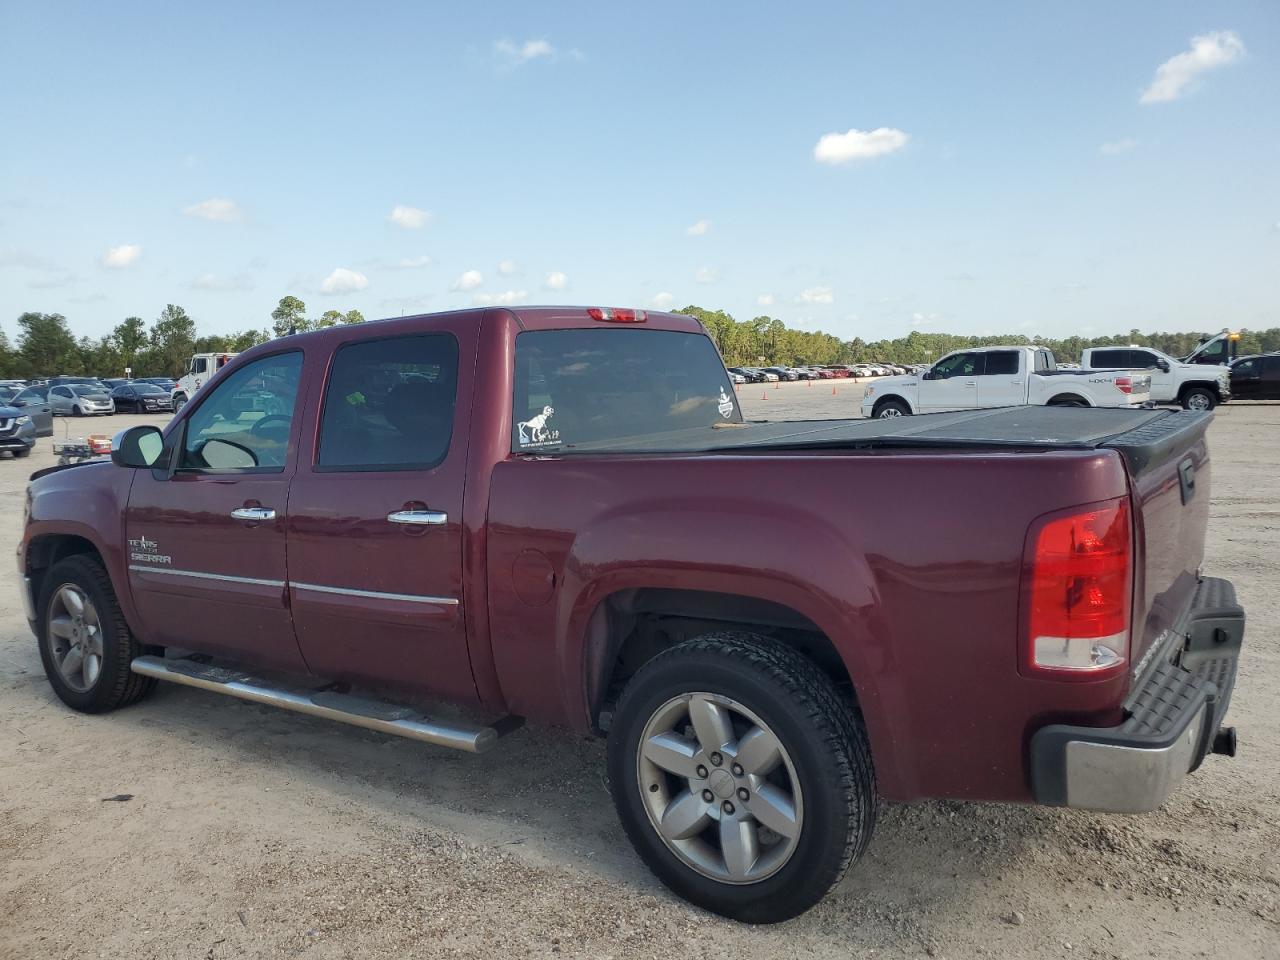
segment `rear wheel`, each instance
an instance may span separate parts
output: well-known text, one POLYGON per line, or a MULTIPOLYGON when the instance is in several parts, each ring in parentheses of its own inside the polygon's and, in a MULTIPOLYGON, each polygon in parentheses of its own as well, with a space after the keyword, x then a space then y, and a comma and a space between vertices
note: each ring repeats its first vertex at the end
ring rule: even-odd
POLYGON ((1088 403, 1081 398, 1073 395, 1062 395, 1051 399, 1047 405, 1058 407, 1087 407, 1088 403))
POLYGON ((1211 389, 1200 387, 1187 388, 1181 398, 1181 404, 1184 410, 1201 411, 1213 410, 1219 400, 1216 395, 1211 389))
POLYGON ((45 576, 37 609, 36 629, 42 662, 55 693, 71 708, 88 713, 106 712, 137 701, 153 691, 156 680, 132 673, 130 663, 143 651, 126 624, 108 575, 96 560, 78 554, 59 562, 45 576))
POLYGON ((873 417, 877 419, 884 419, 893 418, 911 415, 911 411, 903 401, 894 399, 889 399, 883 401, 875 407, 873 417))
POLYGON ((827 676, 799 653, 749 633, 716 633, 688 641, 659 654, 632 677, 618 705, 609 740, 610 786, 621 820, 637 852, 658 878, 676 893, 706 909, 747 923, 773 923, 794 917, 820 901, 866 847, 874 827, 876 790, 869 748, 861 721, 827 676))

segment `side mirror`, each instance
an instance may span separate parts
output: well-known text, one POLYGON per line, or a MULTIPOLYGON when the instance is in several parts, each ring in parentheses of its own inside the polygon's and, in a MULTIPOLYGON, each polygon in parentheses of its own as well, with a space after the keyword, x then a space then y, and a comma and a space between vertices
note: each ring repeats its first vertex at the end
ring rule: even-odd
POLYGON ((163 436, 160 430, 154 426, 142 425, 129 428, 120 432, 113 438, 111 456, 112 460, 117 466, 133 468, 151 468, 159 458, 163 450, 163 436))
POLYGON ((922 380, 934 380, 939 379, 939 375, 932 370, 925 370, 920 376, 922 380))
POLYGON ((1156 365, 1161 371, 1166 373, 1170 372, 1171 368, 1170 364, 1165 359, 1156 359, 1156 365))

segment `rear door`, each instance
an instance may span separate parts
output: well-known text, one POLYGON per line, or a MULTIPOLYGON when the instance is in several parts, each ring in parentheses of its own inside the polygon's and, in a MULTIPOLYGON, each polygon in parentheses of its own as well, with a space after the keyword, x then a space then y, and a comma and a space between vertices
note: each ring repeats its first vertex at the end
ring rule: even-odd
MULTIPOLYGON (((1264 399, 1266 391, 1264 358, 1257 357, 1236 362, 1231 368, 1231 378, 1230 383, 1232 400, 1264 399)), ((1280 383, 1271 385, 1280 388, 1280 383)))
POLYGON ((1154 400, 1163 401, 1171 400, 1177 398, 1177 386, 1172 369, 1167 371, 1160 368, 1157 356, 1150 351, 1141 349, 1130 349, 1129 354, 1129 368, 1146 371, 1151 377, 1151 395, 1154 400))
POLYGON ((286 597, 285 526, 290 478, 295 468, 303 353, 297 349, 257 358, 229 375, 192 405, 166 438, 168 470, 136 470, 125 519, 130 589, 149 639, 158 644, 229 656, 235 659, 298 672, 305 669, 296 644, 286 597))
POLYGON ((919 405, 921 413, 974 409, 978 406, 977 383, 983 367, 983 353, 963 352, 942 359, 932 368, 932 379, 921 378, 919 382, 919 405))
POLYGON ((1280 356, 1269 356, 1263 358, 1262 382, 1260 399, 1280 400, 1280 356))
POLYGON ((37 389, 28 388, 18 393, 14 398, 12 405, 18 408, 31 417, 36 430, 37 437, 53 436, 53 420, 52 409, 46 394, 37 389))
POLYGON ((366 329, 355 328, 336 346, 325 381, 313 392, 314 424, 306 432, 314 441, 291 489, 288 540, 291 603, 297 639, 312 671, 329 678, 397 687, 408 693, 437 695, 459 701, 476 700, 463 620, 463 491, 467 452, 465 433, 455 425, 456 412, 470 410, 473 363, 459 364, 459 357, 474 358, 477 331, 474 319, 436 324, 431 331, 369 340, 366 329))
POLYGON ((978 378, 978 394, 977 405, 982 408, 1020 405, 1026 403, 1027 391, 1027 375, 1019 368, 1026 351, 1010 350, 1000 350, 983 353, 984 363, 978 378))

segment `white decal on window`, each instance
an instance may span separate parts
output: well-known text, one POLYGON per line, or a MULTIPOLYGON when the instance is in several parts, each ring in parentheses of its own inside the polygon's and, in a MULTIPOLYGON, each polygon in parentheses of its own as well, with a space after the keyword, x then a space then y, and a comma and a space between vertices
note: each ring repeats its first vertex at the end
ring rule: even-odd
POLYGON ((542 412, 532 417, 528 420, 517 424, 520 445, 522 448, 554 445, 559 443, 559 431, 548 427, 547 422, 554 414, 554 408, 549 405, 543 407, 542 412))
POLYGON ((734 408, 734 403, 726 393, 721 386, 718 405, 718 411, 723 418, 727 419, 732 415, 734 408))

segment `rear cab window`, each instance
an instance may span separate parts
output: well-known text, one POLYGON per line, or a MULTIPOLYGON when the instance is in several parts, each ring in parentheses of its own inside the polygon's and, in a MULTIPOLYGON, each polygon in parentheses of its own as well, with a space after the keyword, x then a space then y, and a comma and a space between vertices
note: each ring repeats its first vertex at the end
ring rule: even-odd
POLYGON ((660 330, 614 329, 569 329, 523 332, 516 337, 514 402, 511 451, 523 453, 642 449, 656 438, 683 431, 712 430, 718 425, 743 422, 731 380, 712 341, 702 334, 660 330))

